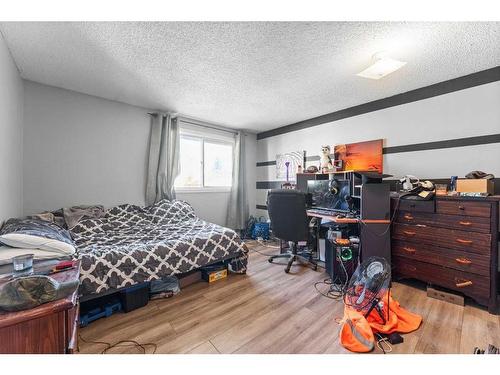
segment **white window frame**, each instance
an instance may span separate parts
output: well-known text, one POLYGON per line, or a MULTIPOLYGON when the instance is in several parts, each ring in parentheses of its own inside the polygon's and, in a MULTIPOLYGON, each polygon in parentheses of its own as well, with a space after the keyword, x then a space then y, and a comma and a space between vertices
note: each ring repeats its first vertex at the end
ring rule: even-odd
MULTIPOLYGON (((231 133, 223 134, 227 132, 219 131, 205 131, 184 125, 181 121, 180 128, 180 137, 199 140, 201 141, 201 149, 202 161, 200 165, 201 171, 201 179, 203 186, 205 182, 204 169, 204 152, 205 142, 222 144, 231 146, 234 154, 235 140, 231 133)), ((180 187, 176 186, 175 189, 176 193, 227 193, 231 191, 232 186, 218 186, 180 187)), ((234 168, 234 162, 233 164, 233 170, 234 168)))

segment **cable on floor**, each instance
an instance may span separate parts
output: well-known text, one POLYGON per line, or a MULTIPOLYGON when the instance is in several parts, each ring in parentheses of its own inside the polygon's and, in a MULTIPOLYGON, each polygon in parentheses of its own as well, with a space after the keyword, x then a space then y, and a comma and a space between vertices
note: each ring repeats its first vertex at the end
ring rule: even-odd
POLYGON ((327 298, 335 300, 340 300, 343 298, 347 284, 346 282, 342 284, 338 284, 339 279, 338 277, 332 282, 331 278, 327 278, 321 281, 314 282, 314 287, 319 294, 327 298), (318 288, 318 285, 328 285, 329 287, 327 292, 323 291, 318 288))
POLYGON ((332 282, 331 278, 327 278, 322 281, 315 282, 314 287, 318 293, 325 297, 335 300, 340 300, 344 297, 349 281, 349 275, 343 261, 341 259, 340 262, 345 277, 343 282, 341 283, 341 279, 338 275, 332 282), (318 284, 329 285, 329 289, 326 293, 318 289, 318 284))
POLYGON ((389 341, 388 338, 383 336, 378 333, 374 333, 377 337, 377 347, 385 354, 392 352, 393 349, 392 346, 389 341))
POLYGON ((154 343, 140 343, 134 340, 121 340, 117 342, 112 344, 107 342, 101 341, 96 341, 86 340, 79 334, 79 339, 85 343, 90 344, 95 344, 106 345, 106 348, 101 351, 100 354, 106 354, 110 349, 117 347, 133 347, 138 348, 142 350, 142 354, 148 354, 146 348, 152 346, 153 350, 151 354, 155 354, 158 346, 154 343))
MULTIPOLYGON (((258 239, 257 241, 260 245, 270 249, 280 249, 280 246, 275 246, 269 245, 262 240, 260 240, 258 239)), ((264 256, 269 257, 267 258, 277 254, 267 254, 255 249, 256 248, 249 247, 249 250, 257 253, 264 256)), ((278 264, 277 262, 276 264, 278 264)))

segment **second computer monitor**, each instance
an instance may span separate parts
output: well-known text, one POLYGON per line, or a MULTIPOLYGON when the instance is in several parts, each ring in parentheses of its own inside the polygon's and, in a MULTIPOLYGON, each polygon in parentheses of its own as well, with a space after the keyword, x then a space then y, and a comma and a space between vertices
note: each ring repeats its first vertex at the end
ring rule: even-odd
POLYGON ((313 207, 341 212, 351 212, 350 203, 350 181, 348 180, 330 179, 332 180, 312 180, 308 181, 308 191, 312 196, 312 201, 313 207))

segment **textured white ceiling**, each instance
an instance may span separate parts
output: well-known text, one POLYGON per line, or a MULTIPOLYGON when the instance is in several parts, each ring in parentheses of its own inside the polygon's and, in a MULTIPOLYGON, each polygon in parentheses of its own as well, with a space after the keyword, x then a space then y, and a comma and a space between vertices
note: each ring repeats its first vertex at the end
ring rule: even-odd
POLYGON ((267 22, 242 23, 110 22, 11 23, 0 23, 0 29, 14 57, 23 78, 147 108, 167 110, 233 127, 263 131, 284 125, 500 65, 500 23, 401 23, 379 22, 267 22), (409 62, 402 69, 378 81, 365 79, 354 75, 369 65, 373 54, 383 50, 391 57, 409 62))

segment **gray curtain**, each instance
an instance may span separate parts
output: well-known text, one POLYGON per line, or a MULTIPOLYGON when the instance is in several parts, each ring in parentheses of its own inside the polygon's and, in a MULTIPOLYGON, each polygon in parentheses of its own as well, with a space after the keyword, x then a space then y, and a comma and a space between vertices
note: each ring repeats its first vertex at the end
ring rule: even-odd
POLYGON ((175 199, 174 183, 179 171, 179 132, 177 119, 174 119, 168 114, 157 113, 152 115, 152 119, 150 137, 149 158, 146 191, 146 204, 151 205, 163 199, 175 199))
POLYGON ((247 189, 245 169, 245 164, 246 160, 245 155, 245 134, 239 131, 236 135, 233 160, 233 166, 232 185, 228 207, 226 226, 232 229, 239 230, 244 229, 249 215, 249 209, 247 195, 247 189))

